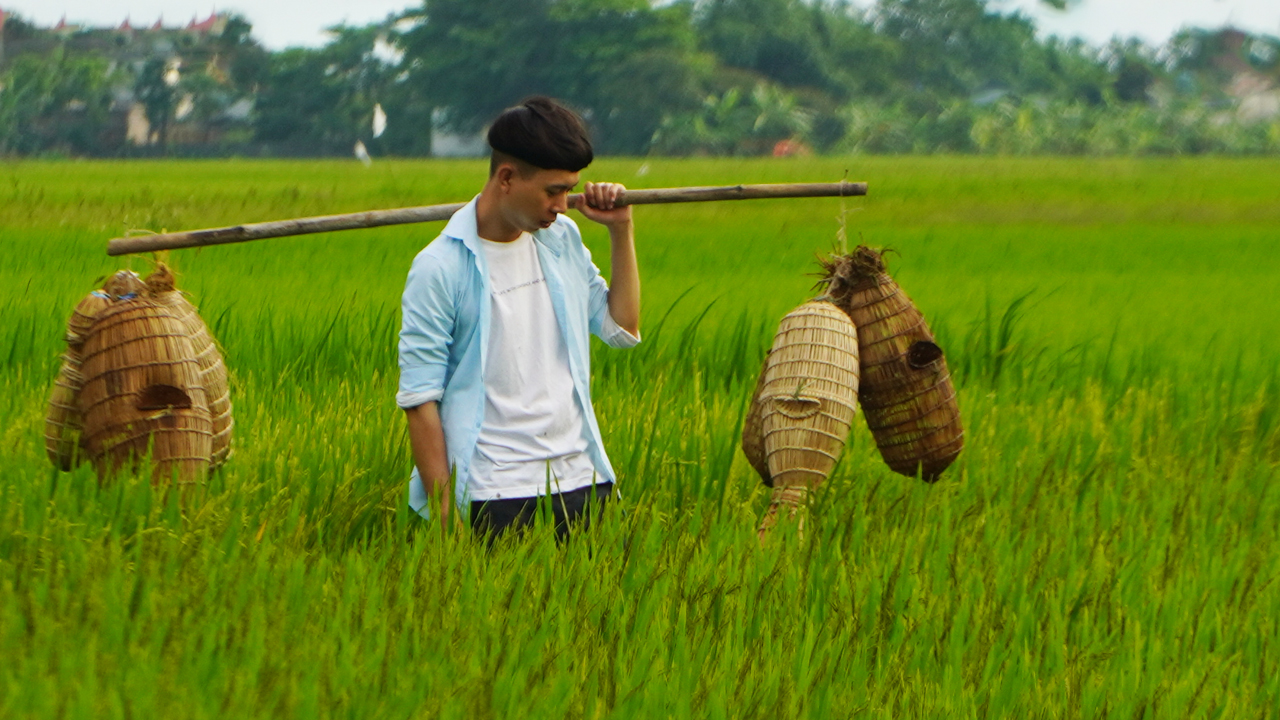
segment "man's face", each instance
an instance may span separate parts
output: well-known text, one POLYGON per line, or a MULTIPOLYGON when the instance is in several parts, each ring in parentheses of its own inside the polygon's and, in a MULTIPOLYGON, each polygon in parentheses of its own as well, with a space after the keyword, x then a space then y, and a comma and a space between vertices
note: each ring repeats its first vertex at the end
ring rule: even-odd
POLYGON ((579 182, 579 173, 565 170, 554 170, 538 169, 527 177, 517 171, 510 173, 509 188, 505 195, 505 214, 507 221, 524 231, 531 232, 549 227, 555 220, 557 215, 568 210, 568 194, 579 182))

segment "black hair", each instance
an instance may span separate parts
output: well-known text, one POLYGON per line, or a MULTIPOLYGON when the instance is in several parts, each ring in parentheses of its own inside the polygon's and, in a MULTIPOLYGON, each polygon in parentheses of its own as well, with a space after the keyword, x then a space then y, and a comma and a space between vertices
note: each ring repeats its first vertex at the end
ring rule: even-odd
POLYGON ((518 105, 503 111, 492 124, 487 135, 488 144, 494 152, 491 161, 491 175, 506 155, 538 168, 577 172, 589 165, 594 157, 591 142, 584 123, 576 113, 552 99, 544 96, 531 96, 518 105))

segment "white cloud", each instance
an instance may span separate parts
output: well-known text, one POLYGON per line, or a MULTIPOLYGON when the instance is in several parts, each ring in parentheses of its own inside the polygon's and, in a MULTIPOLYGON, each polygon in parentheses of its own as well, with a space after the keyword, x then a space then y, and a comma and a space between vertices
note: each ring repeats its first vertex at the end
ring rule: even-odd
POLYGON ((1037 0, 997 0, 992 6, 1020 10, 1033 18, 1041 35, 1079 36, 1094 44, 1102 44, 1115 37, 1125 38, 1137 37, 1150 44, 1162 44, 1182 27, 1197 27, 1214 29, 1229 25, 1252 32, 1280 35, 1280 3, 1275 0, 1082 0, 1065 11, 1058 11, 1037 0))

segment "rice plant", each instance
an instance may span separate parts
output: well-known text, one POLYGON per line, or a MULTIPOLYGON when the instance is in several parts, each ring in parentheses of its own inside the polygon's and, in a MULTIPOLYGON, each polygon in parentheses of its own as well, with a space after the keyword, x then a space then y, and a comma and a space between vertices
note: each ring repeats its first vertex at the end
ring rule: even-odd
MULTIPOLYGON (((287 163, 33 163, 6 166, 0 186, 0 573, 0 717, 868 717, 1077 718, 1272 717, 1280 703, 1280 496, 1280 316, 1274 312, 1280 257, 1273 252, 1280 162, 1268 160, 859 158, 811 160, 602 160, 588 174, 638 187, 838 179, 869 180, 872 193, 849 216, 849 238, 890 248, 889 269, 930 320, 955 372, 966 431, 965 452, 934 486, 906 479, 885 469, 859 417, 834 477, 816 494, 803 534, 784 522, 763 550, 754 529, 769 497, 737 448, 744 409, 778 319, 813 294, 814 253, 832 249, 839 208, 825 200, 644 208, 637 216, 645 305, 644 342, 633 351, 594 350, 594 401, 623 496, 588 534, 561 546, 540 529, 491 547, 418 518, 406 509, 408 443, 394 397, 398 300, 410 258, 440 227, 404 227, 178 252, 170 260, 225 352, 236 410, 236 455, 187 506, 135 476, 100 487, 88 466, 60 474, 45 460, 41 428, 68 313, 97 279, 126 264, 146 270, 149 259, 107 259, 104 241, 128 229, 172 229, 465 199, 485 176, 484 162, 287 163)), ((599 265, 608 268, 605 234, 584 228, 599 265)))

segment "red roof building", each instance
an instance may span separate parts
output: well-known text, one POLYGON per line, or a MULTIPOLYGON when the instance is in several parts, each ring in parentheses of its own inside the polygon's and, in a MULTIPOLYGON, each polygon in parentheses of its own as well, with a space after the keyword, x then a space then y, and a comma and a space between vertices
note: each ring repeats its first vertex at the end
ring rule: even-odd
POLYGON ((187 26, 186 30, 203 34, 208 33, 214 30, 219 18, 216 13, 212 13, 205 21, 197 22, 194 17, 189 25, 187 26))

